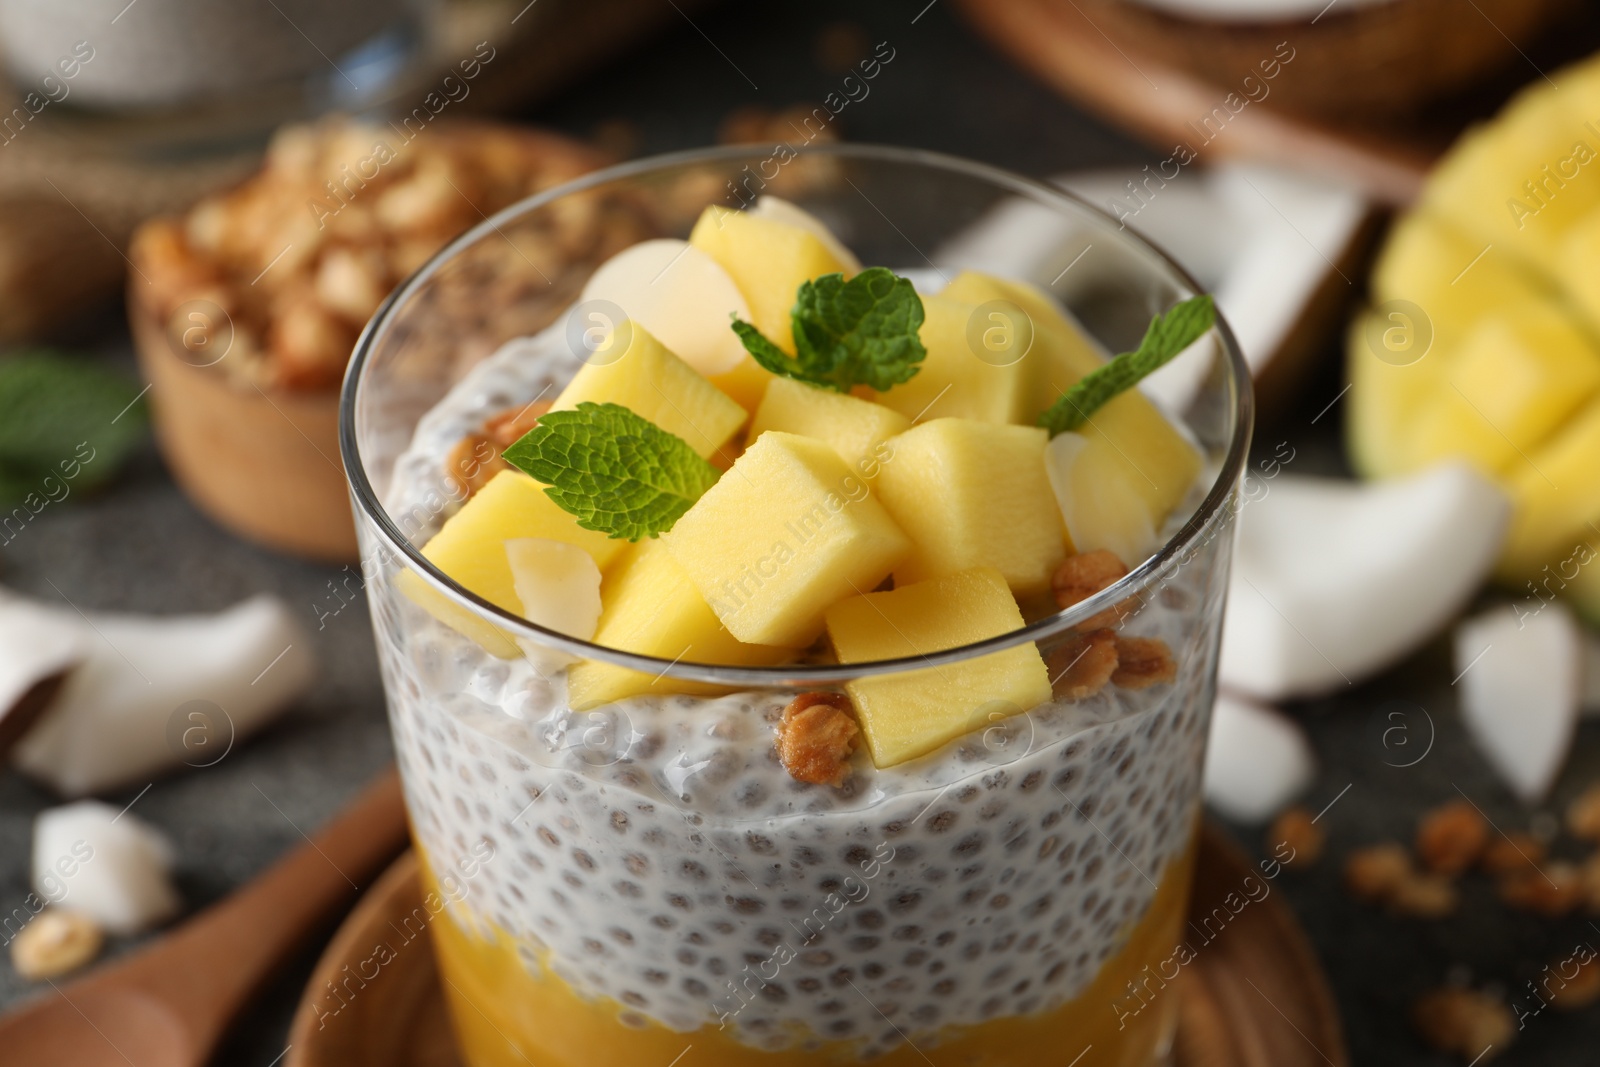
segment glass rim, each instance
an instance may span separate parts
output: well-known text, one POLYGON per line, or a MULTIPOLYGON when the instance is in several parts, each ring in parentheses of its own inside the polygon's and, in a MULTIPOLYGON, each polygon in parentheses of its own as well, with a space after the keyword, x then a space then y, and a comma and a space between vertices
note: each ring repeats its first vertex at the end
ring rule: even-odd
MULTIPOLYGON (((1253 429, 1254 399, 1249 368, 1230 326, 1218 310, 1215 326, 1228 372, 1234 427, 1219 471, 1201 503, 1173 536, 1119 581, 1077 604, 995 637, 932 653, 856 663, 740 666, 668 659, 626 651, 575 638, 528 621, 467 590, 436 568, 395 524, 367 476, 354 429, 357 401, 370 355, 387 334, 394 312, 416 294, 446 262, 504 225, 569 195, 620 180, 681 166, 763 156, 771 151, 756 144, 690 148, 605 167, 542 191, 502 209, 449 242, 388 295, 360 333, 342 383, 339 412, 340 455, 354 504, 381 541, 379 553, 392 553, 439 594, 506 633, 567 654, 655 675, 743 688, 798 688, 947 666, 1023 644, 1064 634, 1080 623, 1142 591, 1173 561, 1198 540, 1210 520, 1224 507, 1244 469, 1253 429)), ((796 156, 832 156, 926 167, 972 177, 1047 206, 1063 207, 1116 229, 1120 237, 1156 260, 1191 296, 1204 292, 1187 270, 1142 234, 1075 194, 995 166, 928 150, 884 145, 835 143, 792 148, 796 156)))

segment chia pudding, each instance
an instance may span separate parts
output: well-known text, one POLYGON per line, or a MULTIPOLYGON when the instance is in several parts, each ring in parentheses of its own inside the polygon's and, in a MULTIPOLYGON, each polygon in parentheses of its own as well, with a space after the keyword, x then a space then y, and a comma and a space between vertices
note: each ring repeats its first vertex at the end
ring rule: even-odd
MULTIPOLYGON (((1176 892, 1172 921, 1181 919, 1184 881, 1197 826, 1199 783, 1232 517, 1221 510, 1186 556, 1143 592, 1126 632, 1166 641, 1177 664, 1177 681, 1135 690, 1108 685, 1082 700, 1058 699, 886 770, 857 751, 840 787, 806 784, 787 774, 774 749, 774 728, 794 689, 743 691, 712 697, 639 695, 581 713, 568 706, 563 654, 532 648, 516 661, 494 657, 381 580, 370 587, 395 739, 416 841, 436 879, 459 883, 447 913, 455 936, 515 951, 532 989, 560 985, 625 1028, 687 1035, 710 1028, 743 1049, 867 1059, 943 1047, 992 1021, 1046 1016, 1084 999, 1149 919, 1158 897, 1176 892)), ((509 344, 475 367, 420 422, 382 497, 420 545, 448 518, 458 498, 444 472, 449 451, 489 415, 558 391, 577 368, 560 326, 509 344)), ((1199 489, 1163 531, 1170 537, 1198 505, 1199 489)), ((1088 1007, 1116 1029, 1110 998, 1088 1007)), ((528 1062, 547 1062, 502 1032, 528 1062)), ((373 555, 376 535, 364 527, 364 549, 373 555)))

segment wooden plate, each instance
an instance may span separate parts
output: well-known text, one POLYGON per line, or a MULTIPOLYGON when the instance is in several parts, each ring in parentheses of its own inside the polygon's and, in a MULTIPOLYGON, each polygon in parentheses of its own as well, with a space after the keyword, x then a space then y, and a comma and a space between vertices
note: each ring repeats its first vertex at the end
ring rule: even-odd
MULTIPOLYGON (((1180 1021, 1175 1053, 1177 1067, 1347 1067, 1348 1059, 1333 1000, 1307 939, 1275 892, 1246 905, 1224 925, 1205 921, 1233 895, 1234 908, 1250 884, 1244 881, 1256 872, 1256 884, 1271 885, 1219 831, 1204 828, 1190 917, 1195 929, 1196 955, 1174 987, 1180 997, 1180 1021), (1211 930, 1215 939, 1200 944, 1211 930)), ((425 939, 404 945, 373 979, 349 997, 334 1019, 326 1017, 335 988, 382 942, 392 942, 395 924, 421 904, 417 859, 409 851, 379 880, 345 922, 318 963, 292 1023, 285 1067, 458 1067, 430 943, 425 939)))

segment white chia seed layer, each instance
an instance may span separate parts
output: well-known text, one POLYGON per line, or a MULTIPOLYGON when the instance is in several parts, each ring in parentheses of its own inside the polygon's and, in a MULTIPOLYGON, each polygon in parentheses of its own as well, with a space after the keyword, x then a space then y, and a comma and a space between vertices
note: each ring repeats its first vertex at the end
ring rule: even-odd
MULTIPOLYGON (((761 690, 717 698, 637 697, 584 714, 569 710, 560 663, 498 660, 422 611, 386 582, 374 584, 374 608, 396 742, 416 834, 438 870, 452 870, 481 838, 495 848, 470 887, 468 910, 514 937, 532 974, 554 973, 582 996, 617 1001, 626 1023, 686 1031, 723 1021, 740 1041, 764 1049, 851 1039, 864 1059, 910 1040, 936 1044, 939 1029, 1053 1009, 1081 993, 1145 913, 1168 864, 1187 848, 1194 830, 1220 588, 1213 545, 1148 600, 1129 628, 1167 641, 1179 663, 1179 683, 1132 692, 1109 686, 1087 701, 1051 703, 1008 721, 1001 745, 971 735, 921 759, 880 772, 859 752, 842 789, 794 781, 775 758, 772 726, 792 694, 761 690)), ((474 369, 420 424, 387 498, 392 513, 425 516, 419 543, 443 520, 443 462, 451 447, 488 414, 556 389, 576 368, 558 328, 513 343, 474 369)))

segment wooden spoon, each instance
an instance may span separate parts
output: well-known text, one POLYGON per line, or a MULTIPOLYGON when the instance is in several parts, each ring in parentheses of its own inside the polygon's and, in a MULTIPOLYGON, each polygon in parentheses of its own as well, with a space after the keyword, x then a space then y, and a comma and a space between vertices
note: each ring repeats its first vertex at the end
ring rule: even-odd
POLYGON ((203 1067, 237 1012, 302 939, 359 892, 357 884, 378 873, 406 844, 407 828, 398 774, 391 769, 321 832, 260 877, 137 954, 64 985, 0 1019, 0 1067, 58 1065, 77 1067, 203 1067))

